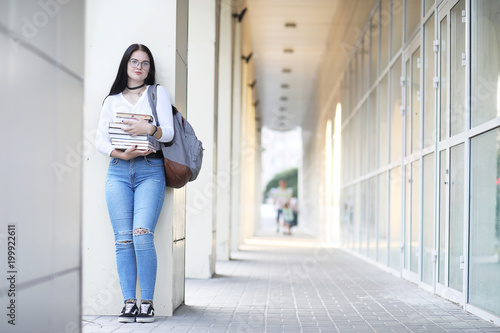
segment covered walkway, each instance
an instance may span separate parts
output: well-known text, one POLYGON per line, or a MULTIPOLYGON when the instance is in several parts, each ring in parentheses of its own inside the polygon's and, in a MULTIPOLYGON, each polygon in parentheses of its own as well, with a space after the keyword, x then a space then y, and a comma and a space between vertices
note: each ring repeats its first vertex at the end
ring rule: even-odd
POLYGON ((298 229, 292 237, 276 234, 272 224, 268 222, 258 236, 247 240, 231 261, 217 262, 217 276, 212 279, 186 279, 186 303, 174 312, 173 317, 159 317, 153 324, 119 324, 116 316, 84 316, 82 333, 101 332, 249 332, 449 332, 500 332, 500 328, 465 311, 458 306, 437 296, 427 292, 408 281, 398 278, 339 249, 324 246, 298 229))
POLYGON ((0 243, 3 247, 0 265, 9 278, 0 283, 0 303, 5 307, 0 332, 72 333, 89 332, 350 332, 439 332, 500 332, 500 0, 148 0, 139 2, 130 0, 26 0, 0 2, 0 58, 6 68, 0 98, 0 112, 21 118, 0 123, 6 158, 0 173, 0 243), (196 181, 181 189, 167 189, 155 234, 158 267, 154 301, 158 320, 150 325, 116 323, 123 299, 116 267, 115 241, 106 203, 105 182, 110 159, 94 148, 103 101, 112 85, 122 53, 132 42, 146 44, 154 55, 156 81, 168 90, 171 100, 191 124, 204 145, 203 167, 196 181), (260 219, 259 206, 265 199, 264 186, 274 173, 281 173, 283 156, 296 157, 300 227, 291 238, 277 233, 273 224, 260 219), (301 133, 296 156, 286 145, 278 146, 274 133, 294 133, 301 133), (266 164, 266 153, 276 157, 266 164))

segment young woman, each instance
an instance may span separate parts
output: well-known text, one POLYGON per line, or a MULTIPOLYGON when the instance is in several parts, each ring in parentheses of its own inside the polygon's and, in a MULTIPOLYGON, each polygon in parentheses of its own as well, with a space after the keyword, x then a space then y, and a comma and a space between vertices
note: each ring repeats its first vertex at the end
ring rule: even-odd
POLYGON ((155 85, 155 63, 150 50, 142 44, 133 44, 127 48, 122 58, 116 78, 103 104, 96 139, 96 149, 111 158, 108 170, 105 188, 107 205, 115 239, 117 268, 125 304, 119 317, 119 322, 154 322, 153 298, 156 278, 157 260, 154 242, 154 231, 163 203, 165 191, 165 176, 161 151, 154 153, 150 150, 141 150, 134 146, 125 149, 116 149, 112 146, 109 131, 109 122, 122 122, 126 124, 124 131, 132 136, 148 134, 162 142, 172 141, 174 135, 171 104, 167 91, 158 85, 157 96, 157 123, 141 119, 124 119, 116 117, 117 112, 152 115, 152 111, 149 104, 147 91, 148 85, 155 85), (141 302, 140 309, 136 304, 136 283, 138 275, 141 291, 141 302))

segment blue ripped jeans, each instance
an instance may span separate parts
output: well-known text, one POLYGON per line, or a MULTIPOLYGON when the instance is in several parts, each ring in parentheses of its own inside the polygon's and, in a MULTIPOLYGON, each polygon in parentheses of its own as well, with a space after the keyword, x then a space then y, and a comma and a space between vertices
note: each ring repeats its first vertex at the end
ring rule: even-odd
POLYGON ((138 157, 128 161, 112 157, 110 162, 106 182, 106 198, 108 210, 114 233, 116 252, 117 269, 124 300, 131 299, 136 299, 136 283, 138 275, 140 284, 142 300, 153 300, 155 286, 157 266, 157 258, 154 243, 154 232, 164 200, 166 184, 163 163, 163 159, 157 158, 138 157))

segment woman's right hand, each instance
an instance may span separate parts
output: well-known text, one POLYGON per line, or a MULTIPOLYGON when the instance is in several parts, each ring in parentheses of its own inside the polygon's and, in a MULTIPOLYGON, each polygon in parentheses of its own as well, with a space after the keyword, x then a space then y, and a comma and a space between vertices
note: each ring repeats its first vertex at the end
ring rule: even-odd
POLYGON ((141 156, 146 156, 153 152, 151 151, 153 150, 140 150, 133 146, 132 146, 123 151, 115 149, 111 152, 111 157, 114 157, 119 158, 124 160, 128 160, 141 156))

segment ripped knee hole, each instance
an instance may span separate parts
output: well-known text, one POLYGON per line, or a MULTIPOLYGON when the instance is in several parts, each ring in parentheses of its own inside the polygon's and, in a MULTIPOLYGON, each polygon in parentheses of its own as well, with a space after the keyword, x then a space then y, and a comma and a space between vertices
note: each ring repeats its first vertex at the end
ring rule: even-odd
POLYGON ((150 233, 149 229, 143 228, 138 228, 134 229, 134 235, 139 235, 146 234, 150 233))

